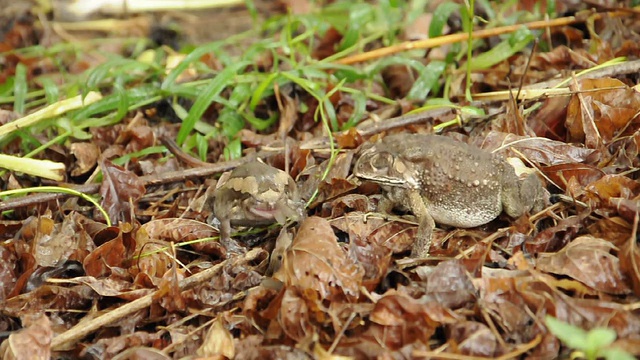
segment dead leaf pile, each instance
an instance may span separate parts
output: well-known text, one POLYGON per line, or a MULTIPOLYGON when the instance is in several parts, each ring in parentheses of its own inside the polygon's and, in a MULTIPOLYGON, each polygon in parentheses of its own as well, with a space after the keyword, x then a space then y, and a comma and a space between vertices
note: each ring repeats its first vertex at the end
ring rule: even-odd
MULTIPOLYGON (((325 63, 328 80, 313 84, 328 94, 321 103, 300 82, 275 82, 251 107, 250 125, 233 136, 205 137, 207 166, 171 141, 179 136, 178 116, 165 98, 127 113, 113 125, 81 129, 65 142, 54 141, 55 133, 33 133, 29 139, 0 137, 3 153, 20 155, 27 146, 53 143, 39 156, 67 164, 66 182, 58 184, 98 196, 106 215, 83 198, 45 194, 28 195, 24 201, 5 197, 0 204, 0 357, 7 359, 89 358, 96 359, 236 358, 240 359, 341 357, 359 359, 472 358, 553 358, 570 356, 571 349, 548 330, 544 320, 547 315, 586 330, 604 326, 618 334, 613 346, 640 357, 640 252, 637 232, 640 209, 640 96, 637 89, 640 47, 637 9, 625 8, 624 16, 599 16, 576 26, 549 27, 544 37, 557 45, 546 52, 531 46, 492 66, 473 72, 471 94, 522 88, 542 90, 541 97, 515 100, 515 92, 502 101, 474 101, 488 116, 473 116, 447 108, 423 117, 397 117, 421 106, 413 86, 425 76, 406 64, 440 62, 444 49, 433 49, 420 58, 386 63, 370 75, 325 63), (514 159, 517 171, 538 173, 550 194, 550 202, 544 210, 514 220, 504 215, 488 224, 470 229, 437 227, 429 259, 408 259, 417 228, 413 215, 399 212, 381 214, 378 210, 384 199, 379 186, 354 179, 350 174, 358 146, 395 131, 428 133, 454 118, 461 122, 442 131, 447 135, 514 159), (220 174, 255 156, 276 168, 289 170, 307 204, 307 218, 296 225, 237 228, 233 235, 243 246, 240 254, 230 254, 218 240, 218 227, 208 203, 220 174), (331 109, 333 124, 323 124, 314 117, 331 109), (243 160, 223 161, 234 150, 243 160), (559 95, 550 91, 556 84, 566 90, 559 95), (604 70, 593 68, 611 61, 604 70), (332 158, 330 140, 337 148, 332 158)), ((14 22, 0 43, 0 84, 24 70, 30 83, 47 73, 56 80, 61 67, 71 75, 99 66, 101 59, 64 57, 55 64, 17 50, 53 40, 33 16, 14 22)), ((351 39, 334 26, 323 33, 295 40, 310 44, 312 60, 333 59, 351 39)), ((221 129, 233 115, 226 106, 235 104, 237 93, 226 88, 203 113, 200 126, 221 129)), ((279 47, 255 54, 251 68, 261 72, 290 71, 276 59, 299 56, 279 47)), ((460 106, 472 105, 464 99, 466 71, 447 69, 448 78, 427 92, 449 85, 449 97, 460 106)), ((29 176, 5 171, 0 176, 3 191, 50 184, 29 176)), ((558 0, 560 10, 575 13, 590 6, 609 9, 611 2, 595 1, 580 5, 558 0)), ((278 1, 306 16, 314 9, 307 1, 278 1)), ((222 72, 219 59, 210 51, 198 65, 222 72)), ((4 103, 0 123, 7 123, 21 116, 4 103)), ((405 27, 402 36, 425 33, 420 20, 405 27)), ((184 72, 182 81, 200 79, 197 66, 184 72)), ((478 52, 490 50, 492 40, 478 39, 478 52)), ((531 10, 535 1, 522 1, 519 9, 531 10)), ((188 110, 198 104, 186 100, 179 105, 188 110)), ((453 20, 448 31, 458 31, 453 20)))

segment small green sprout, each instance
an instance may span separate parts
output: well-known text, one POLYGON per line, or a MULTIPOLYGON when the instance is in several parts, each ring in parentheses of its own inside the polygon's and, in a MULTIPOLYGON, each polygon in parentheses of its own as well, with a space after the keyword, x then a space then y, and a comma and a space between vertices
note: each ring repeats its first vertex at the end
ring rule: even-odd
POLYGON ((545 319, 546 324, 551 333, 555 336, 568 347, 577 350, 571 358, 585 358, 589 360, 595 360, 599 358, 603 358, 609 360, 632 360, 636 358, 625 350, 619 348, 611 347, 617 336, 615 331, 611 329, 599 327, 588 331, 578 327, 561 321, 551 316, 547 315, 545 319))

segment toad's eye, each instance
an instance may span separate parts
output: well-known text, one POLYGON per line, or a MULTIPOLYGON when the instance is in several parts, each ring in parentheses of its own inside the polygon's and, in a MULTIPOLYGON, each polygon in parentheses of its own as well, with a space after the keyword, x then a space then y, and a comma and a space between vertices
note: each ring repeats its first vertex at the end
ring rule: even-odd
POLYGON ((370 164, 372 168, 378 171, 382 172, 387 170, 391 164, 393 160, 391 155, 387 153, 378 153, 380 154, 375 154, 370 160, 370 164))

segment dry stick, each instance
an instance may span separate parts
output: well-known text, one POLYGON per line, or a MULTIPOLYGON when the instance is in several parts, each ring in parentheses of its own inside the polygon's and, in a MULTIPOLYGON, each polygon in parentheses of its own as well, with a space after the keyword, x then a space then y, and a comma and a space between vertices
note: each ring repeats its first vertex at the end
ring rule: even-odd
POLYGON ((456 110, 449 107, 443 107, 416 113, 408 114, 372 123, 368 123, 365 125, 356 127, 361 136, 369 136, 392 129, 425 122, 428 120, 437 118, 440 119, 449 115, 455 115, 456 110))
MULTIPOLYGON (((388 56, 397 53, 417 49, 423 49, 432 48, 447 44, 460 42, 468 40, 470 34, 466 33, 457 33, 429 39, 405 42, 395 45, 374 50, 360 54, 346 57, 335 62, 339 64, 351 64, 388 56)), ((518 24, 494 28, 475 31, 471 34, 473 39, 480 39, 514 32, 523 27, 523 26, 531 30, 551 27, 555 27, 569 25, 586 21, 591 15, 595 19, 603 18, 606 15, 613 17, 629 15, 631 13, 623 11, 602 13, 594 13, 590 12, 579 13, 577 16, 566 17, 550 20, 536 21, 523 24, 518 24)))
MULTIPOLYGON (((233 160, 190 169, 169 172, 159 175, 150 175, 139 177, 146 186, 163 184, 182 181, 187 178, 205 177, 233 169, 247 160, 233 160)), ((69 194, 47 193, 49 194, 34 194, 25 196, 18 198, 11 198, 0 202, 0 211, 4 211, 20 207, 31 206, 40 203, 55 200, 69 196, 69 194)), ((83 184, 85 185, 73 186, 68 186, 77 191, 87 194, 98 193, 101 184, 83 184)))
MULTIPOLYGON (((107 326, 125 317, 150 306, 163 290, 156 290, 156 291, 97 317, 85 323, 80 323, 63 333, 53 338, 51 344, 51 349, 63 348, 67 345, 72 345, 86 336, 102 327, 107 326)), ((184 291, 189 289, 196 285, 209 280, 215 276, 230 260, 234 260, 234 264, 242 262, 249 262, 255 259, 262 251, 261 249, 253 249, 240 258, 236 257, 231 259, 226 260, 210 268, 182 280, 179 284, 180 291, 184 291)))

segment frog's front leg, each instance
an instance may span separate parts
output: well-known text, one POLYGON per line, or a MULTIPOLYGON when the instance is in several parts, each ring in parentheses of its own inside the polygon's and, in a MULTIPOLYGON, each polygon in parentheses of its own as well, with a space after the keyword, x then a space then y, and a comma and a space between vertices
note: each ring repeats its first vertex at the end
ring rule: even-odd
POLYGON ((231 256, 245 253, 245 249, 233 239, 231 237, 231 224, 229 219, 220 219, 220 242, 225 248, 227 253, 227 257, 231 256))
POLYGON ((408 192, 409 207, 418 220, 418 225, 419 223, 417 234, 412 249, 411 256, 415 258, 424 258, 428 256, 432 241, 432 234, 435 227, 435 222, 433 218, 429 213, 421 195, 417 190, 412 190, 408 192))

